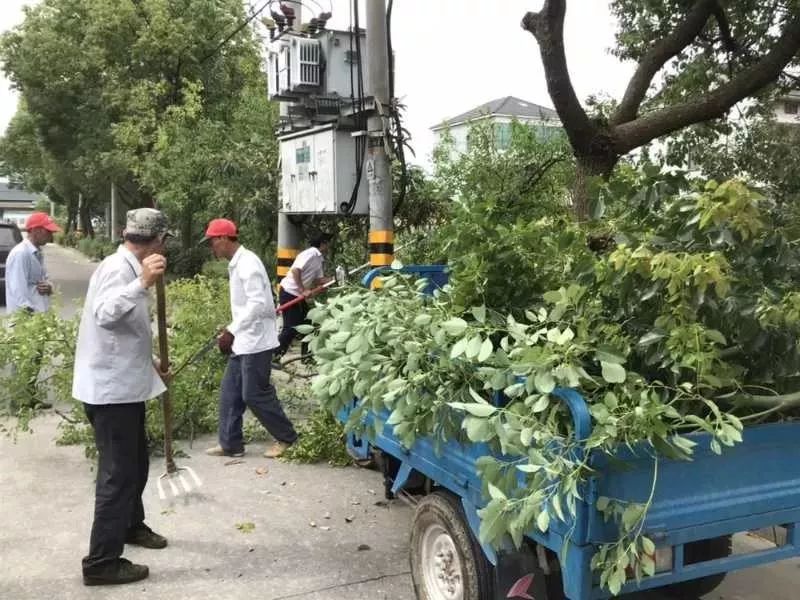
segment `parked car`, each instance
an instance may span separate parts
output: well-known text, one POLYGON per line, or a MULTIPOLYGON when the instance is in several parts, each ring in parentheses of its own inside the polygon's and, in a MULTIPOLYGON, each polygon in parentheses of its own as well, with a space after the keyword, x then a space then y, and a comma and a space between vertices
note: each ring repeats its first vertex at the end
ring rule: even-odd
POLYGON ((0 305, 5 305, 5 268, 8 255, 12 248, 22 241, 22 235, 17 225, 13 223, 0 222, 0 305))

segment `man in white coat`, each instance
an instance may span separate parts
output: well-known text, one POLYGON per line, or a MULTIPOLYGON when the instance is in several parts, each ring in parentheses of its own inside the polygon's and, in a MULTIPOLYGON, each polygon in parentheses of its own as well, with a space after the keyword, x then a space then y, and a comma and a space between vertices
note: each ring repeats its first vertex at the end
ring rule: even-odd
POLYGON ((91 533, 89 554, 82 561, 84 585, 106 585, 128 583, 146 578, 149 573, 148 566, 135 564, 121 557, 126 543, 152 548, 164 548, 168 541, 145 525, 142 495, 148 478, 149 464, 145 425, 145 401, 159 396, 165 389, 162 379, 166 377, 153 363, 151 321, 149 309, 149 290, 164 273, 166 264, 163 253, 168 224, 163 214, 154 209, 142 208, 128 212, 123 244, 100 264, 91 278, 80 323, 74 367, 73 396, 84 403, 86 415, 94 430, 98 456, 94 518, 91 533))

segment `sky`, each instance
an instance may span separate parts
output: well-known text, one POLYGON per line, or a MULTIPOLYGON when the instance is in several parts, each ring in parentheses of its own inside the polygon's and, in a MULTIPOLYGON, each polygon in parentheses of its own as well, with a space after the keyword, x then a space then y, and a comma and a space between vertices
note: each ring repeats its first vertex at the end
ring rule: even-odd
MULTIPOLYGON (((416 152, 415 163, 426 164, 433 148, 434 137, 429 128, 437 123, 494 99, 510 95, 552 108, 547 91, 537 43, 532 35, 521 29, 520 22, 525 12, 539 10, 544 0, 394 0, 392 35, 396 61, 396 94, 407 107, 405 124, 412 136, 411 144, 416 152)), ((632 65, 621 63, 608 52, 614 42, 616 23, 605 0, 571 0, 568 5, 565 32, 568 64, 578 96, 583 99, 592 94, 605 94, 619 99, 632 72, 632 65)), ((22 5, 31 4, 36 0, 0 0, 0 30, 10 29, 22 20, 22 5)), ((4 131, 16 108, 17 96, 4 77, 0 83, 0 130, 4 131)), ((316 0, 317 4, 332 8, 331 28, 348 28, 349 22, 349 0, 316 0)), ((360 14, 365 15, 364 0, 360 14)))

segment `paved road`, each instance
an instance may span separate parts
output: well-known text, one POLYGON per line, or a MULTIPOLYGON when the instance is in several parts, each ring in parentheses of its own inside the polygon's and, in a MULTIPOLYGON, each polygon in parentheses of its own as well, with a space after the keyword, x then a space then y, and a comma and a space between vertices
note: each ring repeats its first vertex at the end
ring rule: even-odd
MULTIPOLYGON (((164 467, 154 458, 146 498, 149 524, 170 538, 170 547, 161 551, 128 549, 127 557, 150 564, 152 576, 140 584, 112 589, 84 588, 80 580, 80 558, 86 550, 91 519, 94 475, 92 463, 84 457, 82 448, 54 446, 59 419, 50 412, 34 422, 34 434, 21 436, 17 442, 0 437, 0 600, 154 599, 191 600, 202 598, 239 600, 250 597, 277 600, 300 598, 311 600, 415 600, 408 571, 407 544, 411 510, 400 503, 382 503, 380 474, 355 468, 337 469, 323 465, 305 466, 290 465, 259 458, 261 448, 259 444, 238 464, 206 456, 200 451, 214 440, 202 439, 178 463, 193 466, 205 483, 198 492, 179 502, 160 502, 154 486, 164 467)), ((794 560, 730 575, 721 588, 705 600, 796 600, 800 595, 800 561, 794 560)), ((52 246, 46 249, 51 277, 69 300, 81 297, 94 265, 70 251, 52 246)), ((764 542, 748 536, 737 537, 737 551, 755 551, 766 546, 764 542)), ((630 596, 627 600, 667 600, 661 593, 630 596)))

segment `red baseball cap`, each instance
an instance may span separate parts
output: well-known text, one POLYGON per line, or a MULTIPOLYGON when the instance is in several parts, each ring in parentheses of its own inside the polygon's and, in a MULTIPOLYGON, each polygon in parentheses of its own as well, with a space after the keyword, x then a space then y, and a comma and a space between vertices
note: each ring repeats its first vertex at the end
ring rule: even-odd
POLYGON ((60 232, 61 228, 57 225, 49 215, 43 212, 34 212, 26 219, 25 228, 29 231, 36 228, 43 228, 51 232, 60 232))
POLYGON ((207 228, 203 240, 203 241, 207 241, 215 237, 234 237, 238 236, 237 228, 234 222, 230 220, 222 218, 211 220, 207 228))

